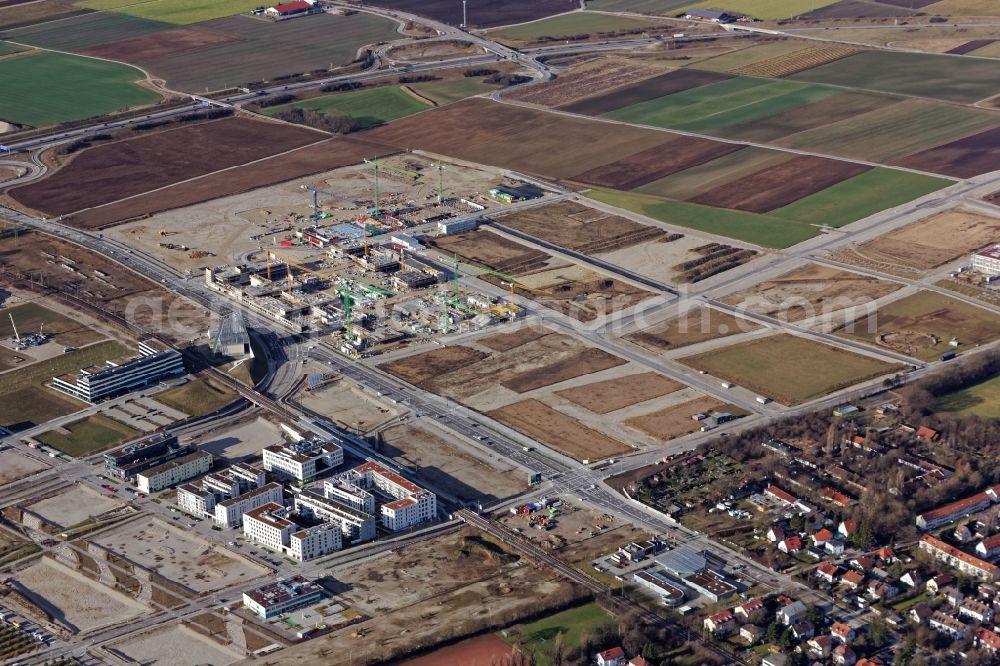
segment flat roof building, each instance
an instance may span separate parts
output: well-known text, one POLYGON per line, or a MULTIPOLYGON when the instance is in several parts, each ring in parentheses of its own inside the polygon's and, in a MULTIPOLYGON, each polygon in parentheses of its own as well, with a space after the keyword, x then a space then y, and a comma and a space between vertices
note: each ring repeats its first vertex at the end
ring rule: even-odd
POLYGON ((342 533, 338 524, 326 523, 311 527, 302 527, 292 520, 286 507, 276 503, 269 503, 243 514, 243 530, 246 537, 255 541, 274 551, 283 553, 299 561, 313 559, 340 550, 342 546, 342 533))
POLYGON ((184 375, 186 372, 181 354, 156 340, 150 339, 139 342, 139 356, 129 360, 108 360, 104 367, 94 367, 81 369, 76 375, 70 374, 52 378, 52 387, 84 402, 93 403, 155 384, 165 378, 184 375))
POLYGON ((315 518, 337 524, 340 528, 343 536, 350 539, 355 543, 369 541, 376 538, 377 534, 376 520, 374 516, 346 505, 334 498, 328 498, 313 490, 305 489, 295 497, 294 502, 295 511, 309 517, 315 518))
POLYGON ((119 448, 106 452, 103 456, 106 472, 113 477, 126 480, 132 479, 137 474, 189 453, 193 450, 191 446, 181 446, 176 435, 166 432, 154 434, 131 442, 119 448))
POLYGON ((281 580, 258 588, 243 594, 243 602, 246 607, 263 619, 267 619, 298 608, 316 603, 323 597, 323 588, 313 581, 308 580, 301 576, 296 576, 285 580, 281 580))
POLYGON ((972 265, 973 269, 989 277, 1000 276, 1000 243, 979 251, 972 256, 972 265))
POLYGON ((214 521, 217 526, 223 528, 232 528, 239 527, 242 523, 243 514, 269 503, 281 504, 283 497, 283 487, 277 483, 269 483, 261 487, 238 496, 219 502, 215 507, 214 521))
POLYGON ((690 575, 683 578, 684 583, 702 595, 714 602, 717 602, 730 596, 736 593, 737 588, 724 577, 714 571, 708 570, 690 575))
POLYGON ((633 577, 635 582, 659 596, 661 603, 672 607, 680 605, 684 601, 685 595, 682 587, 662 575, 655 572, 642 570, 635 573, 633 577))
POLYGON ((298 442, 286 444, 278 444, 265 447, 262 452, 264 470, 286 478, 301 480, 311 479, 324 469, 331 469, 342 464, 344 459, 343 449, 339 445, 318 439, 304 439, 298 442))
POLYGON ((205 473, 211 470, 214 460, 213 455, 205 451, 196 451, 187 455, 179 457, 136 474, 136 484, 140 491, 147 493, 152 493, 177 484, 205 473))
POLYGON ((369 461, 341 475, 342 480, 368 490, 374 489, 395 499, 381 506, 382 523, 388 530, 397 531, 437 518, 436 494, 419 487, 378 462, 369 461))

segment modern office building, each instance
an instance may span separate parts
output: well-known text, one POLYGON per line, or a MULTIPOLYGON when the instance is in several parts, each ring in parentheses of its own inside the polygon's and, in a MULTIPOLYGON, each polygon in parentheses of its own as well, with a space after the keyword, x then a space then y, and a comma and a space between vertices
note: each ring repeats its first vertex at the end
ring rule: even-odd
POLYGON ((131 480, 137 474, 192 452, 193 447, 180 445, 176 435, 164 432, 155 434, 136 440, 116 449, 106 452, 103 457, 106 474, 124 480, 131 480))
POLYGON ((262 452, 264 470, 283 477, 302 481, 314 478, 319 471, 333 468, 343 464, 344 456, 342 448, 336 444, 316 438, 311 438, 292 443, 274 445, 265 447, 262 452))
POLYGON ((152 339, 139 342, 139 356, 131 359, 120 359, 108 360, 104 367, 94 366, 82 369, 76 374, 69 374, 52 378, 52 387, 84 402, 93 403, 152 385, 166 378, 184 375, 186 371, 181 354, 158 341, 152 339))
POLYGON ((374 516, 341 503, 335 499, 325 497, 321 494, 312 490, 305 489, 295 497, 294 506, 296 512, 312 518, 337 524, 340 528, 343 535, 356 544, 376 538, 377 528, 374 516))
POLYGON ((296 576, 289 579, 269 584, 243 594, 243 602, 246 607, 263 619, 267 619, 298 608, 316 603, 323 597, 323 588, 319 585, 300 576, 296 576))
POLYGON ((195 451, 136 474, 136 484, 140 491, 147 493, 152 493, 188 480, 211 470, 214 460, 213 455, 205 451, 195 451))

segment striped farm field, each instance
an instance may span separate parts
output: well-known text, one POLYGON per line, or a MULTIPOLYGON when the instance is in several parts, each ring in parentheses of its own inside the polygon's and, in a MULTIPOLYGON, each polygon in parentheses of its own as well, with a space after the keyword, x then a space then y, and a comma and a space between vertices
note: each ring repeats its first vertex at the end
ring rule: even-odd
POLYGON ((803 49, 805 42, 797 41, 777 41, 752 46, 704 60, 691 66, 693 69, 705 70, 723 73, 733 73, 737 70, 758 63, 781 57, 803 49))
POLYGON ((5 31, 4 36, 10 40, 42 48, 65 51, 76 51, 119 40, 142 37, 160 32, 175 27, 167 23, 136 18, 121 14, 102 12, 93 12, 87 14, 27 27, 5 31))
POLYGON ((739 67, 731 72, 737 75, 781 78, 808 69, 832 62, 857 53, 860 49, 844 46, 811 46, 739 67))
POLYGON ((201 22, 247 12, 261 6, 260 0, 84 0, 76 6, 98 10, 108 10, 118 13, 151 20, 183 25, 201 22))
POLYGON ((785 152, 749 146, 711 161, 659 179, 637 188, 638 193, 678 200, 686 200, 699 194, 757 171, 789 160, 793 155, 785 152))
POLYGON ((909 99, 846 120, 790 136, 776 142, 781 145, 847 157, 881 162, 907 155, 944 143, 950 140, 996 126, 998 115, 990 111, 938 104, 929 101, 909 99))

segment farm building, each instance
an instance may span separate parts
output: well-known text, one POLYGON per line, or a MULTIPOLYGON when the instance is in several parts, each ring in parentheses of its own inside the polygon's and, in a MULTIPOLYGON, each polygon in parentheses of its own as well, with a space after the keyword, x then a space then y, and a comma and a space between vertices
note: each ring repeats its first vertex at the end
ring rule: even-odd
POLYGON ((1000 276, 1000 244, 996 244, 991 246, 976 253, 972 257, 972 265, 973 269, 989 277, 993 277, 1000 276))
POLYGON ((264 12, 265 15, 276 20, 281 20, 321 12, 321 8, 317 7, 313 0, 295 0, 292 2, 280 4, 267 8, 264 12))
POLYGON ((689 20, 705 21, 715 23, 728 23, 733 21, 734 17, 722 11, 699 9, 692 9, 687 12, 684 17, 689 20))

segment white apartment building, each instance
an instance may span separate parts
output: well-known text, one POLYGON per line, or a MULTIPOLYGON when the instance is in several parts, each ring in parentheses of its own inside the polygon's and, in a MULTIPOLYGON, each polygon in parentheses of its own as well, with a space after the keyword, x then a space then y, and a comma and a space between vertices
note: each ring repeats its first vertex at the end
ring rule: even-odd
POLYGON ((264 485, 266 480, 264 471, 247 463, 237 463, 226 469, 205 475, 200 481, 200 485, 186 484, 178 487, 176 504, 186 513, 200 517, 214 514, 216 505, 221 501, 241 495, 264 485))
POLYGON ((264 470, 287 478, 299 480, 306 480, 316 476, 318 469, 318 463, 322 462, 327 468, 332 468, 343 464, 344 456, 342 448, 335 444, 318 440, 303 440, 292 444, 279 444, 266 447, 262 450, 264 470))
POLYGON ((139 490, 145 493, 152 493, 177 484, 205 473, 211 469, 214 462, 214 457, 206 451, 197 451, 164 463, 136 474, 136 484, 139 490))
POLYGON ((200 517, 210 515, 214 515, 214 511, 218 500, 215 493, 193 484, 185 484, 178 487, 177 492, 176 504, 182 511, 190 515, 200 517))
POLYGON ((291 534, 287 554, 294 559, 301 561, 310 560, 340 550, 343 543, 342 531, 337 523, 324 523, 313 527, 300 529, 291 534))
POLYGON ((368 514, 374 514, 376 510, 376 501, 374 495, 359 487, 346 481, 340 479, 332 481, 324 481, 324 496, 351 507, 358 511, 368 514))
POLYGON ((310 560, 338 550, 342 547, 342 535, 339 525, 335 523, 325 523, 309 528, 303 528, 290 519, 286 508, 276 503, 269 503, 243 514, 243 531, 245 536, 276 552, 282 552, 299 561, 310 560))
POLYGON ((282 485, 276 483, 269 483, 261 487, 233 498, 219 502, 215 507, 214 521, 217 526, 224 528, 232 528, 239 527, 242 523, 243 514, 269 503, 281 504, 283 493, 282 485))
POLYGON ((972 255, 972 265, 973 269, 987 276, 992 277, 1000 275, 1000 244, 988 247, 972 255))
POLYGON ((313 518, 330 522, 339 526, 343 535, 356 543, 372 540, 376 538, 377 532, 376 520, 373 516, 341 503, 335 499, 325 497, 317 492, 306 489, 297 495, 294 501, 294 507, 296 512, 313 518))
POLYGON ((341 475, 343 480, 366 489, 375 489, 398 500, 413 500, 411 501, 393 501, 382 505, 381 512, 383 525, 388 529, 398 531, 435 518, 437 510, 435 494, 420 487, 379 463, 373 461, 369 461, 341 475))

